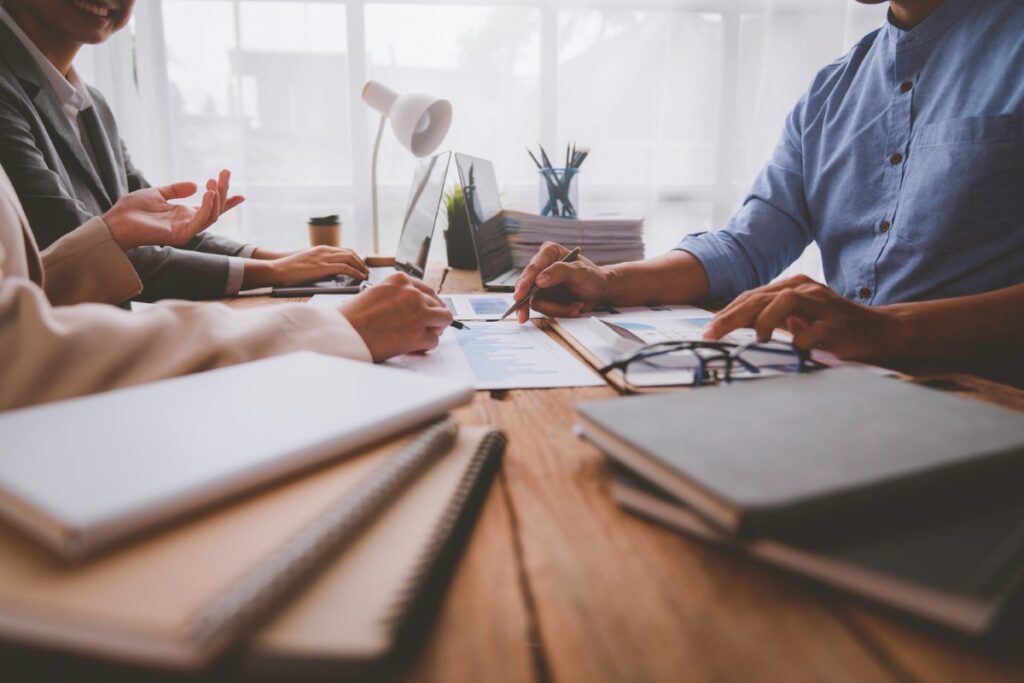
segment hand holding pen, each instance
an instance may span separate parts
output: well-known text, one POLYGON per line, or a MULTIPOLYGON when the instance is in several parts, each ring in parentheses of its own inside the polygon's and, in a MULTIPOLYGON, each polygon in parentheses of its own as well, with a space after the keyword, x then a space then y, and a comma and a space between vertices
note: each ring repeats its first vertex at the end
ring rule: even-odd
POLYGON ((557 244, 549 242, 535 255, 516 284, 514 295, 518 322, 523 323, 529 319, 529 308, 554 317, 577 317, 608 301, 609 273, 579 254, 579 248, 572 250, 557 244))

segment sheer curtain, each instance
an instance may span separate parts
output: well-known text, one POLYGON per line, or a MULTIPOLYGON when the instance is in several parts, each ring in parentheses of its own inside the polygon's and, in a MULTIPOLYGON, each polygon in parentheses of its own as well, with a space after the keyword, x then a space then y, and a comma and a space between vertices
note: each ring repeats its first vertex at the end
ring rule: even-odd
MULTIPOLYGON (((269 247, 296 248, 304 243, 307 216, 338 212, 344 220, 343 243, 364 251, 369 245, 369 155, 376 121, 358 97, 363 82, 373 77, 400 91, 432 92, 452 100, 455 116, 445 147, 495 160, 506 206, 536 211, 536 172, 523 147, 543 143, 548 150, 563 149, 569 140, 592 148, 581 175, 580 204, 583 213, 615 212, 646 217, 647 255, 665 252, 686 232, 720 228, 736 208, 772 148, 786 114, 818 68, 843 55, 859 38, 883 22, 885 6, 865 6, 850 0, 476 0, 381 2, 367 0, 153 0, 138 4, 132 25, 108 43, 83 53, 78 68, 110 98, 135 161, 153 182, 204 178, 227 166, 248 201, 215 229, 269 247)), ((414 161, 391 137, 385 137, 380 164, 382 245, 394 245, 414 161)), ((811 248, 794 268, 820 277, 818 257, 811 248)))

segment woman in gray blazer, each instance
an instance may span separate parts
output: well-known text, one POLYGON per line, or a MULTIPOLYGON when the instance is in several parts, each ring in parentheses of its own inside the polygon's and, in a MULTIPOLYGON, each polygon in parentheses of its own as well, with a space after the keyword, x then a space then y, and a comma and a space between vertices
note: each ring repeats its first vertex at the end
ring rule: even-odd
MULTIPOLYGON (((126 25, 132 12, 135 0, 0 0, 0 158, 34 228, 39 247, 44 248, 91 218, 104 213, 123 195, 150 185, 135 167, 118 133, 115 118, 100 92, 81 81, 71 64, 82 45, 101 43, 126 25)), ((352 250, 334 247, 319 247, 294 253, 279 253, 206 233, 180 247, 139 247, 127 253, 144 286, 139 298, 150 301, 163 298, 207 299, 234 295, 241 289, 308 282, 342 273, 363 279, 368 272, 362 260, 352 250)), ((218 194, 212 221, 244 200, 229 194, 230 173, 224 171, 206 187, 218 194)))

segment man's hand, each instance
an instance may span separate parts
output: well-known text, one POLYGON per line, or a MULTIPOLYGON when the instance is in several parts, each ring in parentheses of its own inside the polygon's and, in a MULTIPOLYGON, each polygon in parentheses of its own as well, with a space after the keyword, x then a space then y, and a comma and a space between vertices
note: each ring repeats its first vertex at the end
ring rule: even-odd
MULTIPOLYGON (((605 302, 608 288, 608 273, 581 255, 573 263, 560 263, 571 250, 552 242, 546 242, 532 259, 515 285, 514 298, 518 300, 525 296, 535 283, 541 288, 534 297, 530 304, 533 309, 545 314, 558 317, 576 317, 605 302)), ((525 323, 529 317, 529 311, 525 306, 517 312, 518 322, 525 323)))
POLYGON ((108 211, 102 216, 118 245, 125 250, 144 245, 169 246, 184 245, 212 223, 219 197, 214 189, 206 191, 198 208, 170 204, 169 200, 182 199, 192 196, 196 191, 196 184, 189 182, 181 182, 162 187, 142 189, 124 196, 108 211))
POLYGON ((440 336, 453 319, 448 308, 428 285, 401 273, 396 273, 340 306, 339 310, 355 328, 370 350, 375 362, 380 362, 391 357, 408 353, 425 351, 436 347, 440 336))
POLYGON ((246 263, 242 288, 249 289, 259 287, 296 285, 323 279, 341 274, 364 280, 370 275, 364 262, 354 251, 345 248, 328 246, 317 246, 273 260, 251 260, 246 263))
POLYGON ((804 276, 796 276, 742 294, 715 316, 705 332, 705 339, 718 339, 739 328, 754 328, 760 341, 768 341, 774 329, 781 328, 793 333, 793 344, 806 352, 818 347, 845 359, 876 359, 893 355, 901 334, 900 319, 884 309, 864 306, 851 302, 824 285, 804 276))

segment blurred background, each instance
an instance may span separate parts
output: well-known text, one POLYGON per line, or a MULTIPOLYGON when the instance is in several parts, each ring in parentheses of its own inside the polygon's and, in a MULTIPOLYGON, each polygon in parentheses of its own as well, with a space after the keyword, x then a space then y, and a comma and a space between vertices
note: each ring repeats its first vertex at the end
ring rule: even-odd
MULTIPOLYGON (((739 204, 774 145, 786 115, 818 69, 843 55, 865 34, 883 24, 886 5, 866 6, 851 0, 412 0, 398 3, 363 0, 146 0, 138 2, 132 25, 107 44, 85 50, 76 64, 82 76, 106 93, 135 162, 153 183, 184 179, 200 181, 230 167, 235 188, 249 199, 213 229, 270 248, 299 248, 306 243, 305 220, 311 215, 339 213, 344 221, 343 244, 365 252, 370 246, 370 156, 378 117, 358 98, 363 82, 376 78, 399 92, 420 91, 448 98, 455 108, 452 128, 442 147, 494 160, 506 207, 537 212, 537 172, 523 147, 542 143, 550 152, 574 141, 593 150, 581 173, 581 213, 613 212, 646 218, 647 255, 665 252, 685 233, 722 227, 739 204)), ((415 162, 388 131, 381 150, 381 242, 384 252, 393 251, 415 162)), ((820 277, 820 262, 813 246, 792 269, 820 277)), ((443 259, 443 241, 437 236, 434 254, 443 259)))

